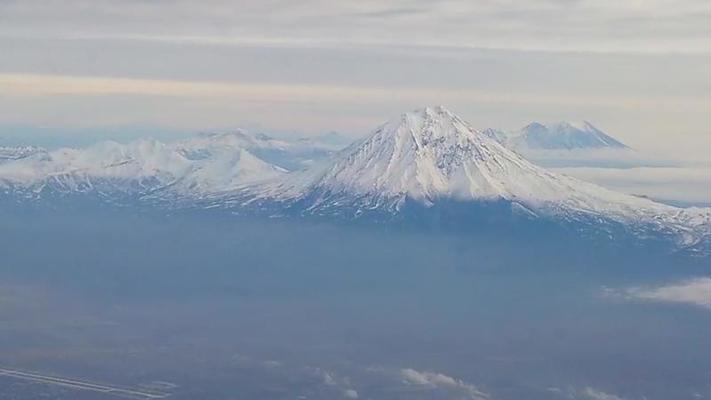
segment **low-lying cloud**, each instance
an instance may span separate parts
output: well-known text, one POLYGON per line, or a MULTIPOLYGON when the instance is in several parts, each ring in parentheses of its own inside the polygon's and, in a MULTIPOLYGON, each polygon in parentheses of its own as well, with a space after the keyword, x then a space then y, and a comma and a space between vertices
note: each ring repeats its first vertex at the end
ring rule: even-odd
POLYGON ((589 386, 579 389, 581 388, 566 388, 566 389, 555 387, 549 388, 548 391, 558 396, 557 398, 562 398, 570 400, 628 400, 624 398, 589 386))
POLYGON ((581 391, 581 394, 585 400, 626 400, 614 394, 607 393, 590 387, 587 387, 581 391))
POLYGON ((678 303, 692 305, 706 308, 711 310, 711 278, 701 277, 670 284, 653 287, 633 287, 620 291, 612 289, 604 289, 605 294, 612 297, 621 297, 628 300, 669 303, 678 303))
POLYGON ((119 38, 138 41, 198 41, 210 44, 250 43, 301 46, 348 43, 378 45, 469 46, 539 50, 670 52, 703 52, 708 50, 707 16, 711 9, 708 2, 696 0, 651 0, 631 2, 589 0, 483 1, 450 0, 437 2, 417 0, 403 1, 350 1, 328 2, 309 0, 296 3, 284 0, 266 2, 213 0, 198 3, 189 1, 121 2, 109 0, 69 0, 60 2, 0 2, 0 9, 5 17, 0 35, 27 37, 58 36, 76 38, 119 38))
POLYGON ((558 172, 601 185, 610 189, 636 195, 643 196, 662 201, 666 201, 683 205, 699 205, 703 206, 711 204, 711 166, 705 165, 679 165, 679 166, 619 168, 599 167, 579 167, 553 168, 558 172))
POLYGON ((403 380, 406 384, 424 386, 436 389, 452 389, 460 391, 466 394, 470 399, 477 400, 491 399, 488 395, 472 385, 463 381, 440 373, 432 372, 422 372, 407 368, 409 369, 402 369, 401 373, 403 380))

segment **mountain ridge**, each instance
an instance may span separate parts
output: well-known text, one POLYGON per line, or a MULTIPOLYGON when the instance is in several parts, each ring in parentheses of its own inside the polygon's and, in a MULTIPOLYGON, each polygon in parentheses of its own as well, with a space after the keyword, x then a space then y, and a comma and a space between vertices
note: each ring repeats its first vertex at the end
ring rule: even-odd
POLYGON ((694 246, 707 238, 711 221, 711 209, 681 209, 660 204, 646 199, 619 193, 563 175, 553 173, 528 161, 490 137, 486 132, 477 130, 442 106, 426 108, 407 113, 380 126, 372 134, 339 153, 334 160, 318 169, 307 170, 241 189, 236 193, 225 193, 214 199, 213 206, 223 201, 232 206, 269 205, 300 208, 302 213, 314 215, 343 212, 355 218, 374 213, 396 215, 410 202, 427 208, 443 201, 481 203, 508 202, 512 209, 540 218, 576 223, 592 224, 603 221, 628 226, 630 230, 642 235, 653 232, 673 236, 680 246, 694 246))
POLYGON ((383 220, 395 219, 432 213, 456 220, 448 222, 467 224, 466 211, 481 208, 482 213, 509 215, 605 232, 611 226, 620 227, 638 237, 663 236, 682 248, 704 247, 711 239, 711 209, 697 208, 682 209, 619 193, 541 168, 497 141, 490 131, 475 129, 460 117, 440 105, 405 113, 379 126, 371 134, 339 152, 291 172, 268 162, 257 151, 260 147, 281 150, 286 148, 269 137, 248 135, 244 132, 204 135, 171 144, 144 140, 125 145, 107 142, 85 150, 63 149, 35 155, 0 165, 0 190, 11 198, 35 199, 55 193, 66 196, 85 195, 112 202, 122 199, 171 210, 186 209, 218 209, 271 215, 337 216, 352 220, 376 216, 383 220))
POLYGON ((507 137, 507 145, 520 151, 531 150, 587 150, 609 149, 626 150, 630 148, 625 144, 602 131, 589 122, 585 121, 579 122, 562 121, 551 123, 545 123, 533 122, 525 126, 518 132, 507 137))

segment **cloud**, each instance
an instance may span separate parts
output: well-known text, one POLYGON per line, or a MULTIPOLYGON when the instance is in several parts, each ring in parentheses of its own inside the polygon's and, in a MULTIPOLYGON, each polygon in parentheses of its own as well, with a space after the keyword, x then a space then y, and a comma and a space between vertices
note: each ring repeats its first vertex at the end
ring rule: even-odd
POLYGON ((656 302, 677 303, 693 305, 706 308, 711 310, 711 278, 701 277, 687 280, 676 283, 654 287, 635 287, 622 290, 616 290, 607 288, 602 290, 605 296, 634 300, 656 302))
POLYGON ((265 367, 272 368, 278 368, 284 366, 284 362, 280 361, 272 360, 266 360, 268 361, 264 361, 263 364, 265 367))
POLYGON ((433 104, 445 104, 466 110, 494 107, 508 114, 512 108, 521 109, 544 107, 551 109, 597 107, 628 111, 653 110, 664 107, 668 110, 680 110, 704 112, 711 106, 711 100, 669 96, 662 98, 638 96, 633 94, 618 94, 568 93, 561 91, 521 88, 502 91, 494 88, 476 87, 447 87, 408 85, 390 89, 376 84, 342 82, 338 83, 292 83, 226 80, 222 81, 210 81, 203 79, 169 79, 86 76, 0 72, 0 84, 3 94, 0 98, 0 121, 13 124, 32 122, 48 125, 73 126, 107 125, 106 121, 148 119, 155 125, 205 127, 202 112, 212 113, 221 121, 236 121, 239 117, 238 112, 253 116, 257 115, 256 109, 271 111, 265 114, 262 123, 291 120, 285 128, 298 129, 313 129, 315 124, 305 124, 300 120, 308 113, 314 113, 326 107, 319 117, 335 120, 334 115, 341 114, 365 122, 344 127, 335 122, 317 128, 327 130, 362 129, 361 135, 396 112, 433 104), (184 113, 180 107, 194 107, 194 112, 184 113), (126 103, 119 107, 110 102, 122 100, 126 103), (274 118, 286 115, 276 109, 283 109, 291 118, 274 118), (87 109, 99 108, 87 118, 87 109), (150 110, 138 105, 143 102, 150 104, 150 110))
POLYGON ((321 378, 323 384, 327 386, 332 387, 340 391, 342 397, 348 399, 359 399, 359 394, 351 385, 350 379, 338 376, 334 372, 325 370, 320 368, 313 368, 312 371, 321 378))
POLYGON ((700 154, 708 154, 707 110, 711 107, 711 85, 706 68, 711 59, 711 2, 696 0, 650 0, 628 1, 596 0, 441 0, 290 1, 216 0, 200 1, 84 0, 0 1, 0 53, 12 56, 0 57, 0 124, 98 127, 124 125, 201 129, 257 123, 275 130, 298 130, 311 133, 333 129, 361 135, 394 113, 434 103, 452 107, 477 126, 519 127, 535 119, 592 119, 622 133, 621 139, 665 143, 680 135, 701 137, 707 145, 697 147, 700 154))
POLYGON ((443 374, 434 372, 422 372, 407 368, 401 370, 401 376, 406 384, 424 386, 435 389, 452 389, 459 390, 467 394, 471 399, 480 400, 491 398, 485 393, 476 388, 475 386, 465 382, 443 374))
POLYGON ((711 13, 711 4, 700 0, 681 0, 673 2, 662 0, 624 1, 600 0, 533 0, 522 2, 503 0, 449 0, 443 1, 399 0, 379 1, 373 0, 326 2, 317 0, 256 2, 251 0, 210 0, 197 3, 185 0, 170 1, 65 0, 61 1, 44 1, 0 2, 0 12, 5 18, 0 34, 17 36, 122 37, 140 40, 183 40, 187 37, 212 43, 239 38, 240 42, 294 44, 315 43, 341 46, 345 43, 376 45, 399 45, 485 47, 520 49, 658 52, 676 51, 705 52, 709 50, 708 17, 711 13))
POLYGON ((555 394, 559 397, 571 400, 626 400, 626 399, 617 395, 605 392, 601 390, 589 386, 582 389, 574 388, 571 387, 566 389, 555 387, 548 388, 548 391, 555 394))
MULTIPOLYGON (((583 96, 560 93, 550 93, 546 95, 522 90, 515 93, 505 93, 476 89, 469 89, 401 88, 396 92, 378 87, 337 85, 278 84, 243 82, 221 82, 155 79, 121 78, 35 74, 0 73, 0 84, 6 96, 69 95, 137 95, 175 97, 248 98, 253 100, 274 101, 297 101, 302 100, 365 103, 375 100, 382 101, 409 98, 422 98, 422 105, 436 104, 425 99, 448 99, 452 101, 477 101, 490 103, 513 104, 588 105, 594 104, 637 109, 641 107, 655 108, 659 105, 656 101, 626 96, 603 96, 587 95, 583 96)), ((677 106, 696 107, 704 107, 703 103, 699 104, 698 99, 686 104, 677 99, 677 106)))
POLYGON ((583 399, 590 400, 626 400, 616 395, 603 392, 590 387, 587 387, 581 391, 581 396, 583 396, 583 399))
MULTIPOLYGON (((677 202, 681 204, 692 204, 707 205, 711 204, 711 166, 699 165, 683 165, 683 162, 679 161, 680 166, 670 167, 661 167, 605 168, 580 167, 552 168, 557 172, 563 173, 580 179, 598 184, 614 190, 636 195, 640 195, 663 201, 677 202)), ((615 161, 609 161, 609 165, 616 165, 615 161)))
POLYGON ((233 362, 243 367, 250 368, 257 372, 266 374, 269 376, 282 378, 286 377, 293 382, 295 381, 304 383, 304 385, 313 387, 313 385, 333 394, 330 398, 340 398, 353 400, 359 398, 359 394, 349 378, 341 375, 333 371, 318 367, 290 364, 283 361, 269 360, 261 360, 251 356, 237 353, 232 356, 233 362))

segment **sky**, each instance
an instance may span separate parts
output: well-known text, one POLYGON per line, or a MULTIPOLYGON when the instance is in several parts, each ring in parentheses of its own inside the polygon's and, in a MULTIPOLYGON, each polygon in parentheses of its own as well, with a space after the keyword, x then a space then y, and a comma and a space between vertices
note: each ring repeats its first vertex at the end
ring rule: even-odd
POLYGON ((637 149, 681 154, 703 160, 711 150, 711 73, 711 2, 704 0, 477 0, 304 1, 276 0, 196 1, 142 0, 0 0, 0 136, 82 135, 92 131, 117 136, 153 131, 170 134, 240 128, 307 136, 335 130, 354 137, 365 134, 381 122, 406 110, 442 103, 478 127, 516 129, 532 121, 587 120, 637 149))

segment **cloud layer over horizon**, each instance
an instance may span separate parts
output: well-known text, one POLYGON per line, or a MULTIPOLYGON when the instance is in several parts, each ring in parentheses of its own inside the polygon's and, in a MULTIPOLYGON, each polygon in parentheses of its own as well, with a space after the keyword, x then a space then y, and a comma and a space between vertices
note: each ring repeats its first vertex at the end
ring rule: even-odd
POLYGON ((704 1, 643 0, 626 2, 579 0, 538 0, 526 3, 506 0, 451 0, 433 1, 413 0, 325 2, 314 0, 296 3, 282 0, 264 2, 214 0, 197 3, 185 1, 40 0, 32 1, 0 1, 0 50, 5 56, 0 61, 0 137, 31 125, 66 131, 124 126, 153 126, 168 130, 195 131, 240 127, 311 134, 335 130, 354 136, 365 134, 382 121, 404 111, 432 104, 445 104, 479 127, 517 128, 534 120, 590 120, 634 147, 704 155, 711 151, 711 131, 707 123, 711 84, 706 68, 711 62, 711 4, 704 1))
POLYGON ((536 0, 524 2, 505 0, 450 0, 428 1, 423 0, 351 1, 328 2, 309 0, 296 3, 286 0, 275 0, 266 2, 213 0, 197 3, 185 0, 161 1, 72 0, 68 1, 0 1, 0 11, 7 17, 0 32, 3 36, 100 39, 121 38, 139 41, 153 41, 185 43, 314 46, 370 45, 491 48, 524 50, 658 53, 675 52, 708 53, 711 31, 707 23, 711 10, 711 4, 702 0, 671 1, 667 0, 604 1, 594 0, 536 0))

